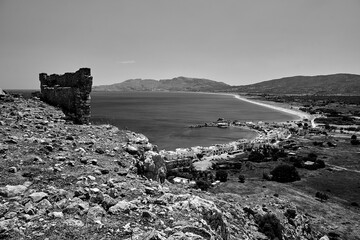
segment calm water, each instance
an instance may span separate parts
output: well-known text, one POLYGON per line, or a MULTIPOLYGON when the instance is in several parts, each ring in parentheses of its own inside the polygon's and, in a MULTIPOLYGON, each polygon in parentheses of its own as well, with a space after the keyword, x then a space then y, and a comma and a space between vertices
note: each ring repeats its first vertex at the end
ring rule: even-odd
POLYGON ((205 146, 209 146, 218 143, 224 143, 243 138, 253 138, 256 134, 251 131, 234 128, 221 129, 219 128, 209 128, 191 129, 187 126, 202 123, 215 121, 220 117, 231 120, 250 121, 266 121, 270 122, 292 120, 294 116, 238 100, 229 95, 189 93, 147 92, 93 92, 91 95, 92 123, 108 123, 116 126, 122 129, 126 128, 132 131, 142 133, 148 137, 151 143, 156 144, 162 149, 173 150, 178 147, 205 146))

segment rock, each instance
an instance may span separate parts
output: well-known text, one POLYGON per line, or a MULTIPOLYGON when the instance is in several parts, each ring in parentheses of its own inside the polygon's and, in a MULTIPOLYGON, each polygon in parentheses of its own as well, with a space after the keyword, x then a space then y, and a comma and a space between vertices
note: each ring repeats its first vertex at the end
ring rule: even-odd
POLYGON ((108 174, 110 171, 107 169, 100 169, 101 174, 108 174))
POLYGON ((155 214, 148 211, 143 211, 142 213, 142 217, 145 218, 153 219, 157 217, 156 216, 155 214))
POLYGON ((95 165, 99 164, 98 163, 98 160, 96 159, 90 159, 89 163, 90 161, 90 164, 95 165))
POLYGON ((155 193, 155 189, 150 187, 145 187, 145 193, 150 195, 155 193))
POLYGON ((96 177, 89 175, 87 178, 92 181, 95 181, 96 179, 96 177))
POLYGON ((101 206, 97 205, 88 209, 87 217, 88 221, 100 224, 102 224, 101 222, 103 217, 106 215, 106 212, 101 206))
POLYGON ((113 214, 119 214, 123 212, 126 213, 130 213, 130 209, 131 210, 138 208, 133 204, 129 202, 125 201, 119 201, 117 204, 111 207, 110 207, 108 211, 113 214))
POLYGON ((127 134, 128 142, 138 144, 148 144, 149 142, 149 140, 145 135, 137 133, 132 132, 127 134))
POLYGON ((83 227, 84 225, 84 223, 80 220, 75 219, 71 218, 69 219, 64 220, 64 222, 63 223, 68 226, 73 227, 83 227))
POLYGON ((99 147, 94 151, 99 154, 104 154, 105 152, 105 150, 99 147))
POLYGON ((164 159, 158 153, 151 151, 149 151, 144 154, 145 159, 143 165, 144 163, 144 174, 147 178, 163 182, 164 179, 166 175, 166 167, 164 159))
POLYGON ((8 172, 12 173, 16 173, 17 172, 17 168, 15 167, 10 167, 8 170, 8 172))
POLYGON ((74 213, 78 213, 81 215, 87 212, 89 208, 89 203, 81 200, 80 198, 75 197, 75 198, 71 200, 69 204, 63 211, 64 213, 68 213, 70 214, 74 213))
POLYGON ((35 215, 37 211, 37 210, 33 205, 31 202, 29 202, 25 204, 24 208, 24 212, 27 214, 31 215, 35 215))
POLYGON ((0 190, 0 195, 6 197, 14 197, 23 194, 31 184, 31 182, 26 182, 22 185, 6 185, 5 187, 1 187, 0 190))
POLYGON ((48 215, 53 216, 51 217, 56 218, 60 219, 64 218, 64 214, 61 212, 53 212, 48 215))
POLYGON ((126 151, 131 154, 134 155, 139 154, 139 148, 135 145, 129 145, 126 147, 126 151))
POLYGON ((328 236, 327 235, 325 235, 323 236, 318 240, 330 240, 328 236))
POLYGON ((0 203, 0 219, 2 217, 7 213, 8 209, 9 209, 7 205, 3 204, 0 203))
POLYGON ((15 224, 15 221, 12 219, 8 219, 6 220, 0 221, 0 233, 3 233, 13 229, 15 224))
MULTIPOLYGON (((181 228, 182 232, 187 233, 189 232, 202 237, 202 239, 212 239, 212 234, 207 231, 206 229, 198 227, 192 226, 186 226, 181 228)), ((224 239, 229 239, 227 238, 221 238, 224 239)))
POLYGON ((89 159, 87 158, 80 158, 80 162, 84 164, 87 164, 89 159))
POLYGON ((121 176, 126 176, 128 173, 128 169, 121 168, 123 169, 119 169, 117 172, 118 175, 121 176))
POLYGON ((106 194, 104 194, 103 197, 102 205, 104 209, 108 210, 111 207, 115 205, 116 205, 117 201, 113 198, 110 196, 106 194))
POLYGON ((104 197, 103 193, 99 191, 100 192, 92 193, 90 196, 90 202, 100 204, 103 202, 104 198, 104 197))
POLYGON ((34 202, 38 202, 42 200, 43 199, 48 197, 48 194, 44 192, 36 192, 29 195, 29 196, 34 202))
POLYGON ((36 204, 36 207, 39 209, 43 209, 47 210, 52 208, 53 207, 51 203, 46 199, 44 199, 42 200, 36 204))

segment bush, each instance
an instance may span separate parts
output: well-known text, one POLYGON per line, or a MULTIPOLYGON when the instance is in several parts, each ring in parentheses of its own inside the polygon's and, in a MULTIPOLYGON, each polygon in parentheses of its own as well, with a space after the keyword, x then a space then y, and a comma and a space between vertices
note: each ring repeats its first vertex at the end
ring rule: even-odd
POLYGON ((273 177, 272 180, 279 182, 291 182, 296 181, 301 179, 295 167, 294 166, 286 165, 280 165, 276 167, 270 172, 273 177))
POLYGON ((228 175, 227 171, 223 170, 219 170, 215 172, 217 173, 216 174, 215 179, 220 181, 222 182, 226 182, 228 177, 228 175))
POLYGON ((272 239, 276 239, 282 240, 282 234, 283 228, 281 224, 279 219, 273 214, 266 214, 263 216, 256 215, 256 222, 258 225, 259 231, 265 234, 268 238, 272 239))
POLYGON ((196 181, 196 188, 203 190, 201 191, 206 191, 211 187, 211 183, 207 181, 203 180, 200 180, 196 181))
POLYGON ((351 138, 351 140, 357 140, 357 136, 356 135, 352 135, 351 138))
POLYGON ((356 139, 352 139, 351 142, 352 145, 360 145, 360 141, 356 139))
POLYGON ((315 197, 319 199, 320 199, 321 202, 325 201, 329 199, 328 195, 324 194, 326 193, 316 192, 315 197))
POLYGON ((240 174, 238 178, 240 183, 244 183, 245 181, 245 176, 241 174, 240 174))
POLYGON ((325 166, 326 166, 324 161, 319 159, 315 161, 315 164, 317 169, 321 168, 325 168, 325 166))
POLYGON ((258 151, 252 151, 249 155, 248 160, 254 162, 262 162, 265 158, 265 156, 261 153, 258 151))

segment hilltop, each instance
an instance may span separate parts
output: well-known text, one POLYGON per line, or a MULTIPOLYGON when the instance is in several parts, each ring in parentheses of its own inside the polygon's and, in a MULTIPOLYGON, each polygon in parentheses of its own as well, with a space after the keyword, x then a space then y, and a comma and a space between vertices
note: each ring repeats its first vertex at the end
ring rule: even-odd
POLYGON ((223 90, 229 88, 230 86, 224 83, 206 79, 195 78, 179 77, 171 79, 156 80, 150 79, 133 79, 127 80, 123 82, 110 85, 94 86, 92 90, 95 91, 196 91, 206 91, 223 90))
POLYGON ((287 94, 330 95, 359 95, 360 91, 360 75, 350 74, 333 74, 331 75, 307 76, 300 76, 288 77, 266 81, 254 84, 241 86, 235 86, 231 87, 228 91, 240 92, 249 93, 258 93, 273 94, 278 95, 287 94))

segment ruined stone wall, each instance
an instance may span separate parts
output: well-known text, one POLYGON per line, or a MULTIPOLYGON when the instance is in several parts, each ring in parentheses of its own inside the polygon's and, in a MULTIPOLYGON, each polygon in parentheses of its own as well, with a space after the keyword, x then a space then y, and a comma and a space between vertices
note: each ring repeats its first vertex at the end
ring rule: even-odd
POLYGON ((41 96, 42 100, 54 106, 60 107, 66 115, 72 119, 76 123, 81 124, 85 124, 89 123, 91 111, 90 110, 90 94, 92 87, 92 77, 90 68, 82 68, 74 73, 66 73, 62 75, 41 73, 39 75, 39 79, 41 83, 41 96))

